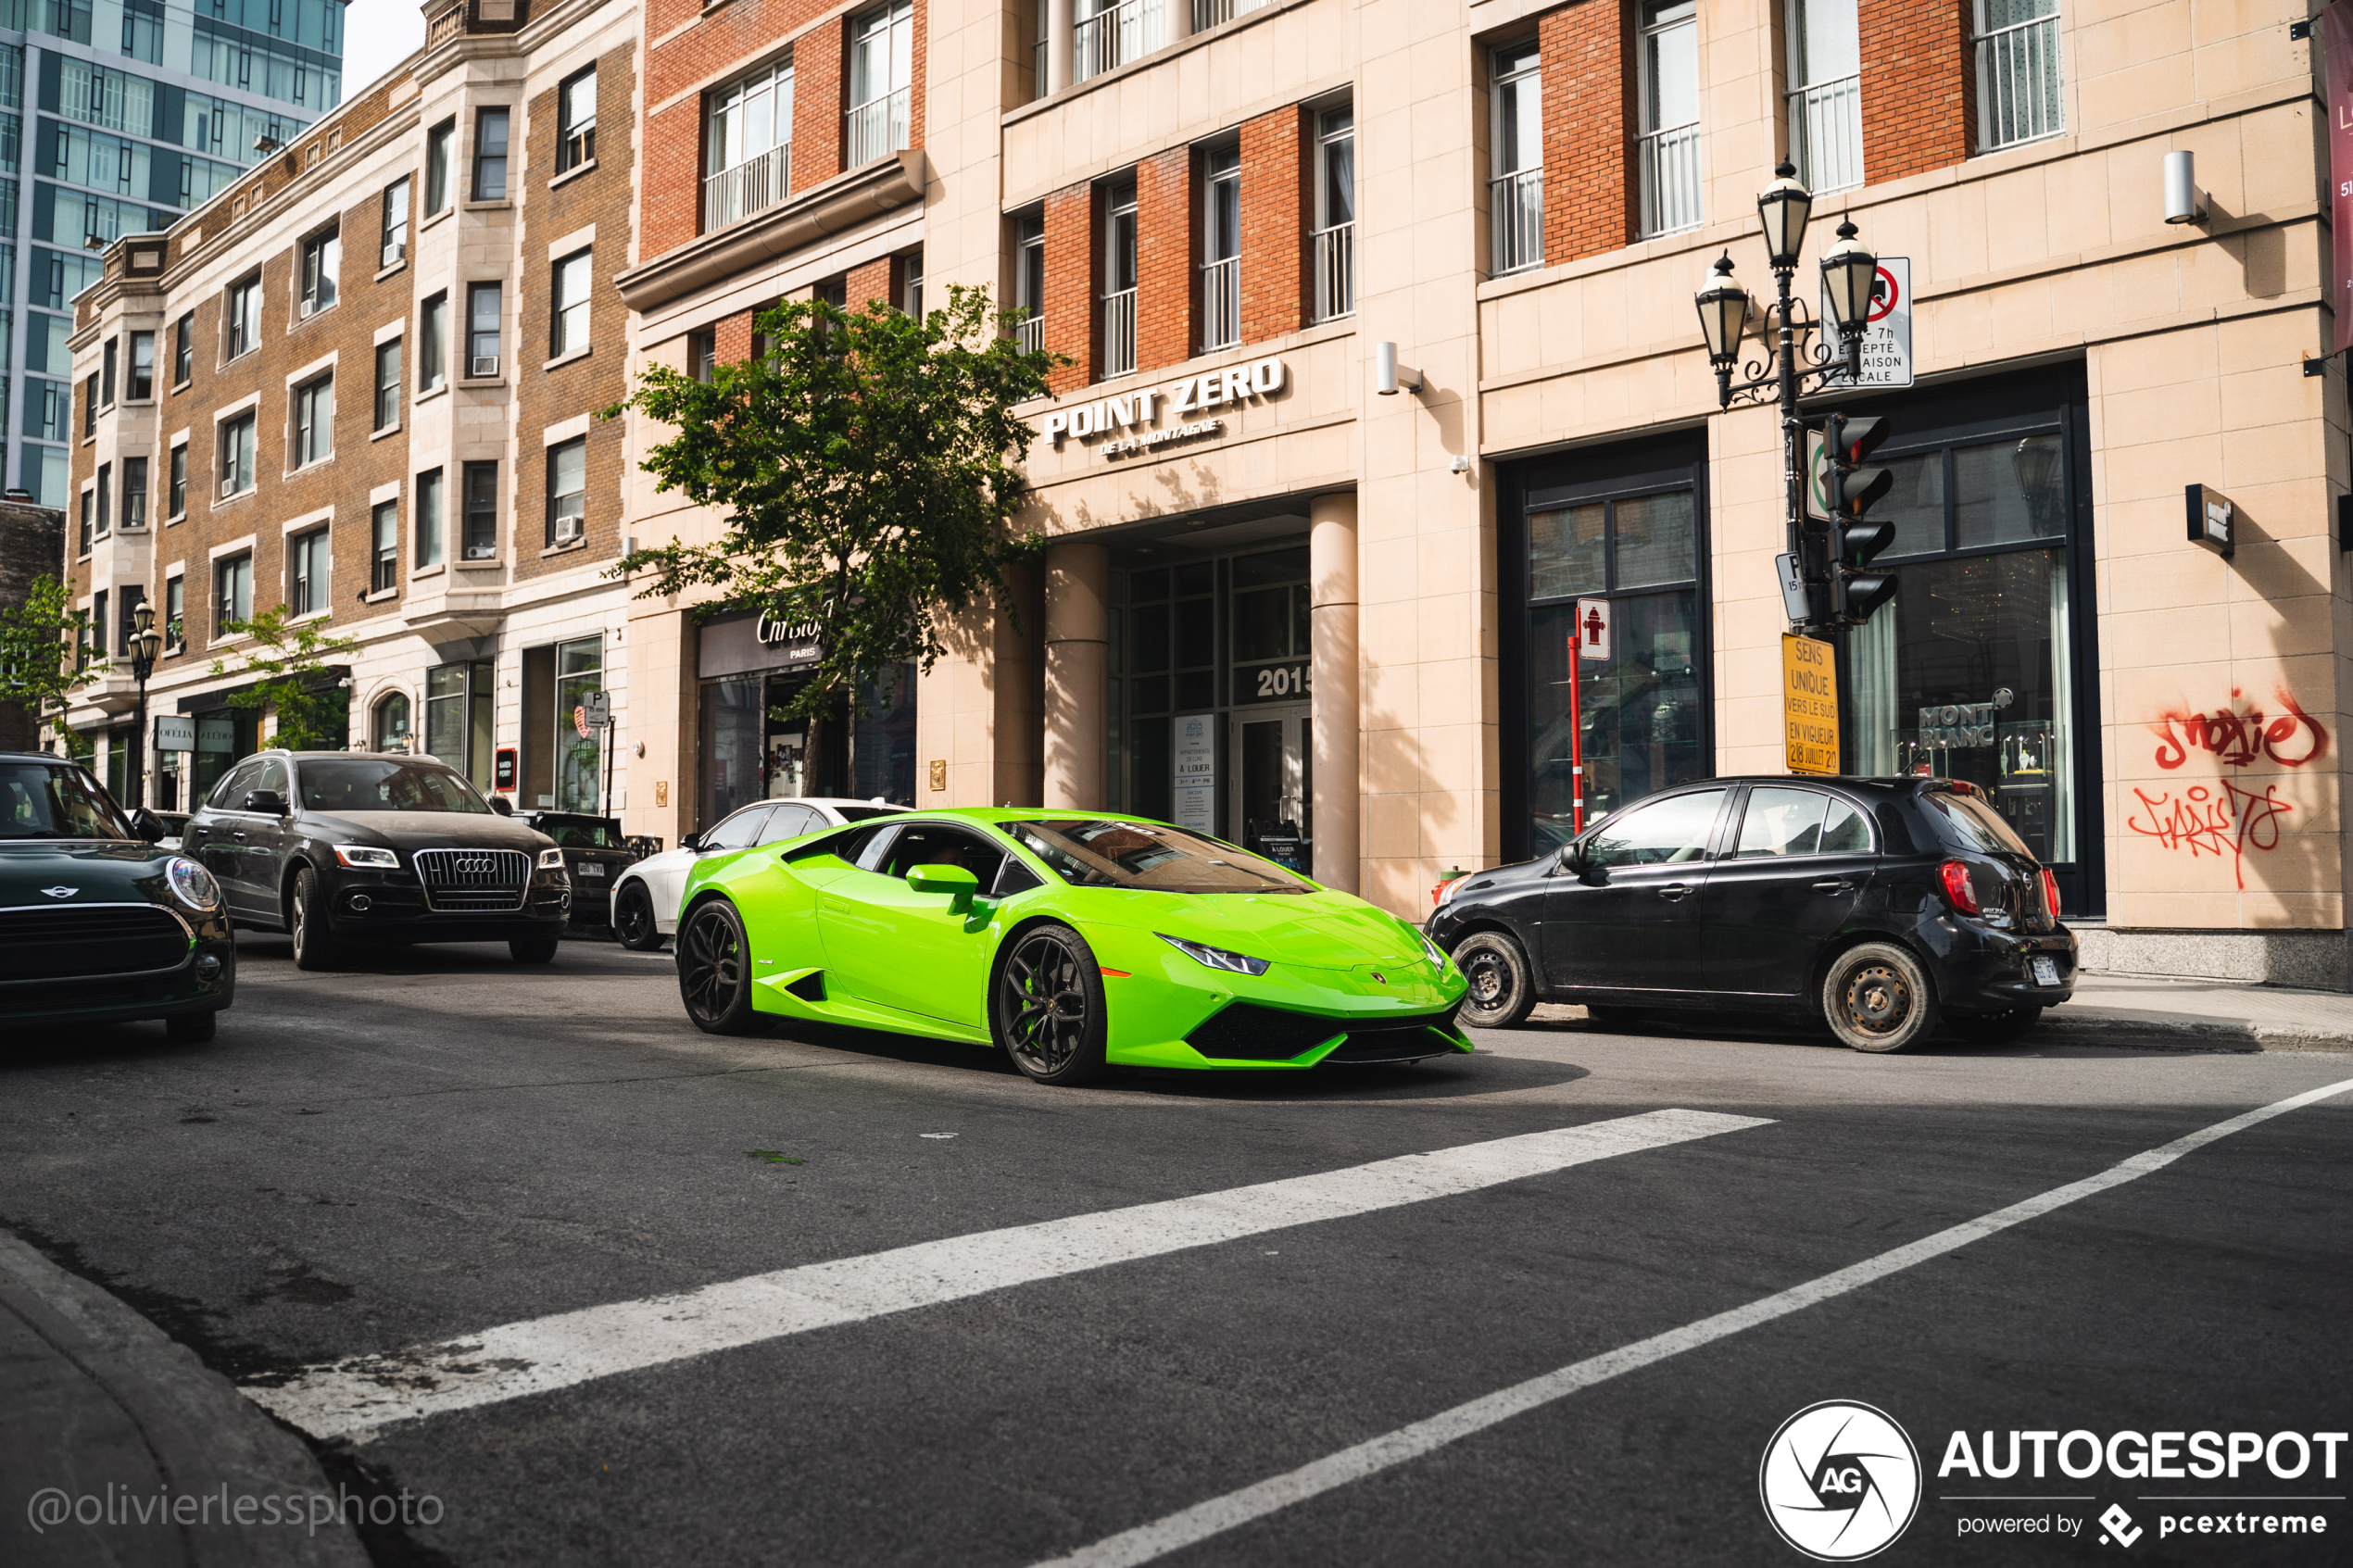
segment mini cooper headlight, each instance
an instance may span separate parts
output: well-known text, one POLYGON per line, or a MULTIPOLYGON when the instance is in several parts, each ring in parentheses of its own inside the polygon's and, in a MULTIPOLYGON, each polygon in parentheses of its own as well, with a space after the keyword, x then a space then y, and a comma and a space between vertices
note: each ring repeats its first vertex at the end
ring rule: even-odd
POLYGON ((208 910, 218 907, 220 897, 219 884, 209 872, 199 862, 183 857, 176 857, 167 863, 166 881, 173 896, 180 901, 194 909, 208 910))
POLYGON ((1265 974, 1271 964, 1267 960, 1162 934, 1155 935, 1198 962, 1211 969, 1255 976, 1265 974))
POLYGON ((339 861, 346 867, 364 869, 398 870, 397 855, 390 849, 372 846, 336 844, 333 848, 339 861))
POLYGON ((563 870, 565 864, 560 847, 551 847, 539 852, 536 863, 539 870, 563 870))

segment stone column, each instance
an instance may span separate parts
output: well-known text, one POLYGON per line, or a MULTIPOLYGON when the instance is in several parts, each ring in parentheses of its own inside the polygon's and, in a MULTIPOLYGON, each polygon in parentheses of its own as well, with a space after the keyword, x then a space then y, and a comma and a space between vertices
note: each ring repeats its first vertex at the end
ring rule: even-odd
POLYGON ((1074 16, 1075 0, 1045 0, 1047 14, 1046 32, 1048 80, 1043 93, 1058 92, 1072 86, 1074 16))
POLYGON ((1043 805, 1059 809, 1101 809, 1106 802, 1105 779, 1108 646, 1109 549, 1103 545, 1067 541, 1052 546, 1046 556, 1044 600, 1045 696, 1043 805))
POLYGON ((1313 875, 1317 882, 1353 894, 1360 886, 1360 690, 1358 621, 1358 499, 1352 491, 1318 495, 1310 502, 1313 795, 1313 875))
POLYGON ((1161 0, 1163 10, 1162 45, 1172 44, 1189 38, 1192 31, 1193 0, 1161 0))

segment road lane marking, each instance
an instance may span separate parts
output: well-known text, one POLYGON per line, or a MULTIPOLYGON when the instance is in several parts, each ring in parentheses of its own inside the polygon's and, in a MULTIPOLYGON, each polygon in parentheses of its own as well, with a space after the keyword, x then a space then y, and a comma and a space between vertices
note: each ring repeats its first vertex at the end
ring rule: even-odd
POLYGON ((258 1404, 316 1437, 367 1438, 387 1424, 499 1402, 708 1353, 1160 1255, 1474 1191, 1596 1160, 1768 1124, 1766 1119, 1684 1110, 1663 1110, 1190 1197, 933 1241, 868 1255, 768 1273, 683 1293, 590 1308, 504 1325, 459 1340, 303 1369, 277 1386, 249 1384, 243 1390, 258 1404))
POLYGON ((2206 1145, 2296 1109, 2353 1090, 2351 1078, 2243 1113, 2126 1160, 2093 1176, 2063 1185, 1768 1297, 1564 1367, 1468 1402, 1265 1480, 1101 1540, 1034 1568, 1131 1568, 1319 1495, 1389 1469, 1589 1387, 1845 1294, 2077 1201, 2148 1175, 2206 1145))

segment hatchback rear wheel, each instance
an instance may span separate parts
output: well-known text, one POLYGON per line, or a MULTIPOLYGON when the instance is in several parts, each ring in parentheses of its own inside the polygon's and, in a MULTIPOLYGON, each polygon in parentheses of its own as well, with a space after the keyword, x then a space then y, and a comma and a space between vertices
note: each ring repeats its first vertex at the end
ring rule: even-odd
POLYGON ((1929 1034, 1938 1022, 1939 1008, 1933 986, 1923 966, 1908 950, 1890 943, 1863 943, 1839 955, 1830 967, 1821 992, 1822 1012, 1832 1032, 1843 1043, 1860 1051, 1884 1053, 1903 1050, 1929 1034))
POLYGON ((1506 1028, 1516 1026, 1527 1019, 1537 1000, 1529 964, 1517 942, 1505 934, 1491 931, 1477 933, 1458 944, 1452 956, 1458 971, 1464 975, 1468 986, 1459 1017, 1463 1022, 1478 1027, 1506 1028))

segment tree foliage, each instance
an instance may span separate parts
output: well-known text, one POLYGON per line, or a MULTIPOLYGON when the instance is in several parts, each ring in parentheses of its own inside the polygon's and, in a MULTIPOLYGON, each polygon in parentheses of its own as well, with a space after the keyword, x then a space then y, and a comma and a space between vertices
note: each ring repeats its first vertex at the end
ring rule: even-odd
POLYGON ((0 700, 22 703, 38 721, 52 728, 70 755, 87 755, 93 747, 87 738, 65 725, 63 716, 73 693, 105 676, 111 667, 104 656, 93 657, 87 664, 77 666, 77 651, 92 635, 94 625, 87 613, 72 607, 66 586, 55 575, 44 574, 35 579, 22 606, 0 608, 0 700))
POLYGON ((296 619, 284 605, 243 620, 225 622, 228 633, 255 638, 255 646, 239 651, 240 665, 233 671, 225 660, 216 659, 211 666, 212 676, 252 675, 261 677, 249 688, 226 699, 234 709, 276 714, 275 745, 290 750, 333 749, 345 745, 348 730, 349 693, 322 680, 330 659, 346 657, 359 650, 358 639, 333 634, 322 618, 296 619))
POLYGON ((1043 537, 1015 538, 1010 526, 1026 494, 1018 467, 1033 433, 1012 408, 1042 394, 1058 356, 1017 348, 982 289, 950 286, 948 306, 917 319, 875 302, 852 312, 822 301, 787 301, 758 317, 762 351, 740 363, 717 366, 707 383, 664 366, 649 369, 624 405, 677 430, 643 460, 661 488, 723 513, 724 533, 711 543, 676 542, 626 555, 613 574, 650 573, 640 597, 715 589, 705 612, 765 609, 776 623, 816 628, 823 656, 793 710, 816 715, 837 690, 888 685, 901 664, 929 668, 945 650, 945 621, 986 595, 1008 606, 1005 569, 1042 552, 1043 537))

